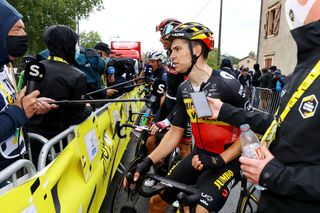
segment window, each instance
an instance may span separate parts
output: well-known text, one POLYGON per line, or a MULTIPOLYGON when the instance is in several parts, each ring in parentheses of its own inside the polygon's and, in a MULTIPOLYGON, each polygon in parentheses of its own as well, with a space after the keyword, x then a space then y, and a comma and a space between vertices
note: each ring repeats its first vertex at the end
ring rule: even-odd
POLYGON ((271 36, 277 36, 279 32, 280 19, 281 13, 281 5, 282 4, 278 3, 277 4, 269 8, 265 15, 265 20, 264 29, 265 31, 264 38, 267 38, 271 36))
POLYGON ((270 68, 271 64, 272 66, 273 58, 269 56, 265 56, 264 61, 264 67, 269 68, 270 68))

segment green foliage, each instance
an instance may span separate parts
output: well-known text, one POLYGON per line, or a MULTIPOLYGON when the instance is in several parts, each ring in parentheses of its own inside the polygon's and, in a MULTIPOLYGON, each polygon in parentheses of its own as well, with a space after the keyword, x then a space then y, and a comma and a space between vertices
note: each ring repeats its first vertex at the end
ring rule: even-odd
POLYGON ((79 20, 88 17, 91 11, 95 9, 99 10, 103 8, 103 0, 55 0, 51 1, 47 0, 10 0, 10 4, 11 4, 24 16, 23 19, 26 27, 26 31, 29 36, 29 54, 34 54, 46 48, 44 43, 43 34, 44 30, 49 26, 56 24, 66 25, 74 29, 76 28, 77 20, 79 20))
POLYGON ((87 33, 85 32, 81 32, 80 35, 80 46, 88 48, 93 48, 95 44, 101 41, 102 40, 98 32, 94 31, 91 31, 87 33))
POLYGON ((248 56, 252 57, 256 57, 256 55, 254 51, 250 51, 248 55, 248 56))
POLYGON ((220 66, 217 65, 218 51, 216 47, 214 50, 209 53, 208 58, 208 65, 214 69, 216 69, 220 66))

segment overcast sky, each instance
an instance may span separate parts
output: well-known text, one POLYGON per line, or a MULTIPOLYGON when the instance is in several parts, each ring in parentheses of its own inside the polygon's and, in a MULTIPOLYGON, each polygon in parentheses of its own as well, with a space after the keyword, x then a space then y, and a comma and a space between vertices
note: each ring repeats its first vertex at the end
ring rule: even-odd
MULTIPOLYGON (((218 44, 220 0, 125 0, 104 0, 104 10, 100 11, 94 11, 87 20, 80 21, 80 32, 97 31, 104 42, 108 43, 112 40, 141 41, 142 45, 142 50, 145 51, 152 49, 163 50, 161 43, 159 41, 159 32, 155 32, 155 26, 161 22, 164 18, 176 18, 183 22, 196 21, 201 23, 210 28, 214 32, 215 48, 218 44)), ((247 56, 250 51, 257 51, 258 34, 260 14, 260 0, 223 0, 222 36, 221 37, 221 52, 240 58, 247 56)))

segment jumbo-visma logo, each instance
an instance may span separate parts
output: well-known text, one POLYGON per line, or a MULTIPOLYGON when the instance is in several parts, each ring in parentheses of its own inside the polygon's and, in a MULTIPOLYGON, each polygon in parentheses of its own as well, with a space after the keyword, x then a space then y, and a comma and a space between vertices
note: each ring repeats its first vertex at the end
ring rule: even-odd
POLYGON ((316 110, 318 105, 318 101, 315 95, 314 94, 303 98, 300 105, 299 110, 299 111, 301 115, 304 119, 314 116, 316 110))

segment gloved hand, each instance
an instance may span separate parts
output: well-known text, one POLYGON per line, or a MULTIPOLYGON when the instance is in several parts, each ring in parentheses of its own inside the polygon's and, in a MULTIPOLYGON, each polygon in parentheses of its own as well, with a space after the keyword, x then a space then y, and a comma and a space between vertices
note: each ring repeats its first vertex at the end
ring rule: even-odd
MULTIPOLYGON (((153 161, 148 157, 146 157, 141 161, 143 162, 138 163, 136 167, 135 172, 139 173, 140 175, 140 176, 145 174, 149 171, 152 165, 154 165, 153 161)), ((136 175, 134 175, 134 181, 136 182, 138 180, 139 176, 136 175)))
POLYGON ((216 168, 220 167, 225 164, 225 162, 223 158, 219 155, 213 156, 211 156, 205 153, 200 153, 199 155, 198 153, 199 159, 203 165, 203 169, 216 168))
POLYGON ((170 126, 171 123, 167 118, 163 120, 155 123, 155 124, 159 129, 160 127, 160 131, 164 129, 165 129, 170 126))

